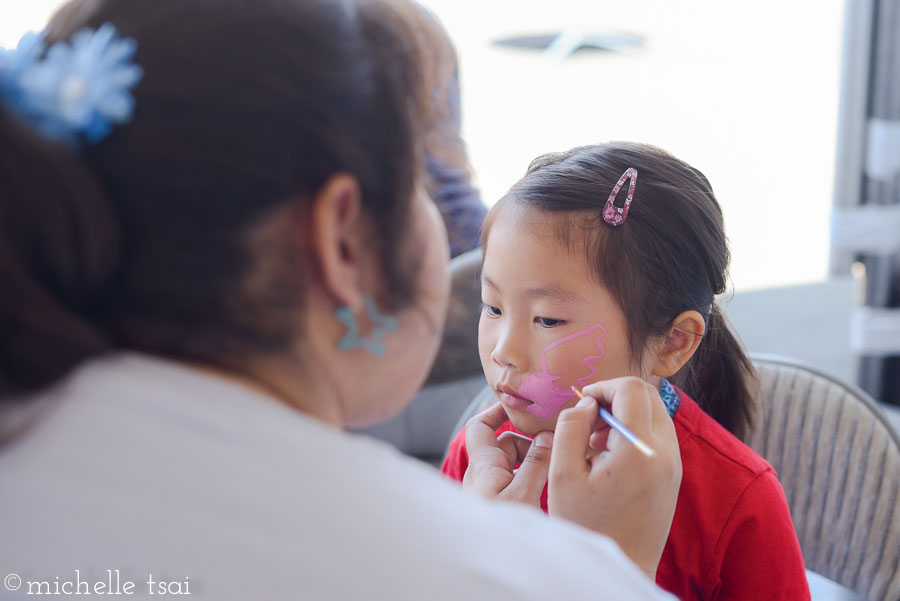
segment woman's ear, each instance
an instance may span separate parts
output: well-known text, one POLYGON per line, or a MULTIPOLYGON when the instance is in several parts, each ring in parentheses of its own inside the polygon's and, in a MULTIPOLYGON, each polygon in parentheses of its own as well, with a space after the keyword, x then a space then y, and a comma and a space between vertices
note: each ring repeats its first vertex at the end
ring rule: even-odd
POLYGON ((367 222, 362 211, 361 191, 355 178, 348 174, 337 174, 330 177, 313 196, 309 228, 305 230, 309 241, 303 245, 308 248, 313 271, 318 277, 325 293, 331 295, 338 304, 358 310, 363 307, 364 277, 368 266, 363 243, 368 239, 367 222))
POLYGON ((673 375, 693 356, 702 340, 706 327, 705 321, 699 312, 691 310, 681 313, 675 318, 656 358, 656 362, 652 370, 653 375, 667 378, 673 375))

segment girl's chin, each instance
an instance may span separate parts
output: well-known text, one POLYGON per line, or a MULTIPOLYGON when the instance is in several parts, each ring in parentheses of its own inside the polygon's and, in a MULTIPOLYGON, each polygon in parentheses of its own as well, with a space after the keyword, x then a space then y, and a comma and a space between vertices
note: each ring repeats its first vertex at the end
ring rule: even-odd
POLYGON ((507 411, 507 414, 512 424, 518 431, 527 436, 532 437, 545 430, 554 431, 556 423, 556 416, 551 419, 542 419, 532 415, 524 411, 507 411))

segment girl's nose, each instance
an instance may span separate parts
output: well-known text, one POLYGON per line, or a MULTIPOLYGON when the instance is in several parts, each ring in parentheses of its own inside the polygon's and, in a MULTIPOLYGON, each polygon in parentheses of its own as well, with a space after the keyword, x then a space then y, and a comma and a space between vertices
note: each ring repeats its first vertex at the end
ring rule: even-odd
POLYGON ((528 361, 526 351, 526 345, 524 340, 514 332, 510 331, 505 331, 498 339, 491 354, 491 358, 494 363, 504 368, 524 371, 528 371, 528 361))

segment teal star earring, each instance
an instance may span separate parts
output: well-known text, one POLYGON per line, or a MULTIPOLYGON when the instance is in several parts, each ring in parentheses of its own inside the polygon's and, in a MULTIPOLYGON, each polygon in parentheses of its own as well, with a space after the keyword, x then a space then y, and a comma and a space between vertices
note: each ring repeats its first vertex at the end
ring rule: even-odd
POLYGON ((338 308, 335 312, 335 317, 346 326, 348 330, 338 343, 338 348, 343 351, 349 351, 355 348, 362 347, 376 357, 382 357, 386 351, 382 336, 397 329, 398 325, 397 320, 391 316, 379 314, 375 302, 371 295, 367 294, 363 298, 368 319, 374 326, 368 337, 360 337, 359 332, 359 327, 354 313, 347 307, 338 308))

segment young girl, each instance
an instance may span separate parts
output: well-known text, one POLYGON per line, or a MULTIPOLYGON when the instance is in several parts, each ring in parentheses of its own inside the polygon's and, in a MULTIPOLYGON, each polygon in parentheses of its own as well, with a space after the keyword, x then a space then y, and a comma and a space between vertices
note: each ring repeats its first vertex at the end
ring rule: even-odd
MULTIPOLYGON (((721 210, 705 177, 697 170, 656 147, 630 143, 613 143, 542 156, 533 162, 527 173, 489 213, 483 231, 482 314, 479 331, 479 350, 486 379, 510 419, 497 432, 511 431, 531 436, 554 427, 558 413, 578 401, 570 388, 624 375, 638 376, 657 386, 676 427, 683 464, 683 479, 672 527, 657 573, 657 584, 683 599, 809 599, 803 561, 784 494, 769 464, 738 439, 752 420, 752 365, 729 330, 714 297, 725 290, 728 253, 721 210)), ((453 441, 441 470, 461 482, 468 464, 464 430, 453 441)), ((608 427, 593 434, 591 453, 603 452, 608 427)), ((549 492, 545 487, 541 505, 546 512, 549 492)))

